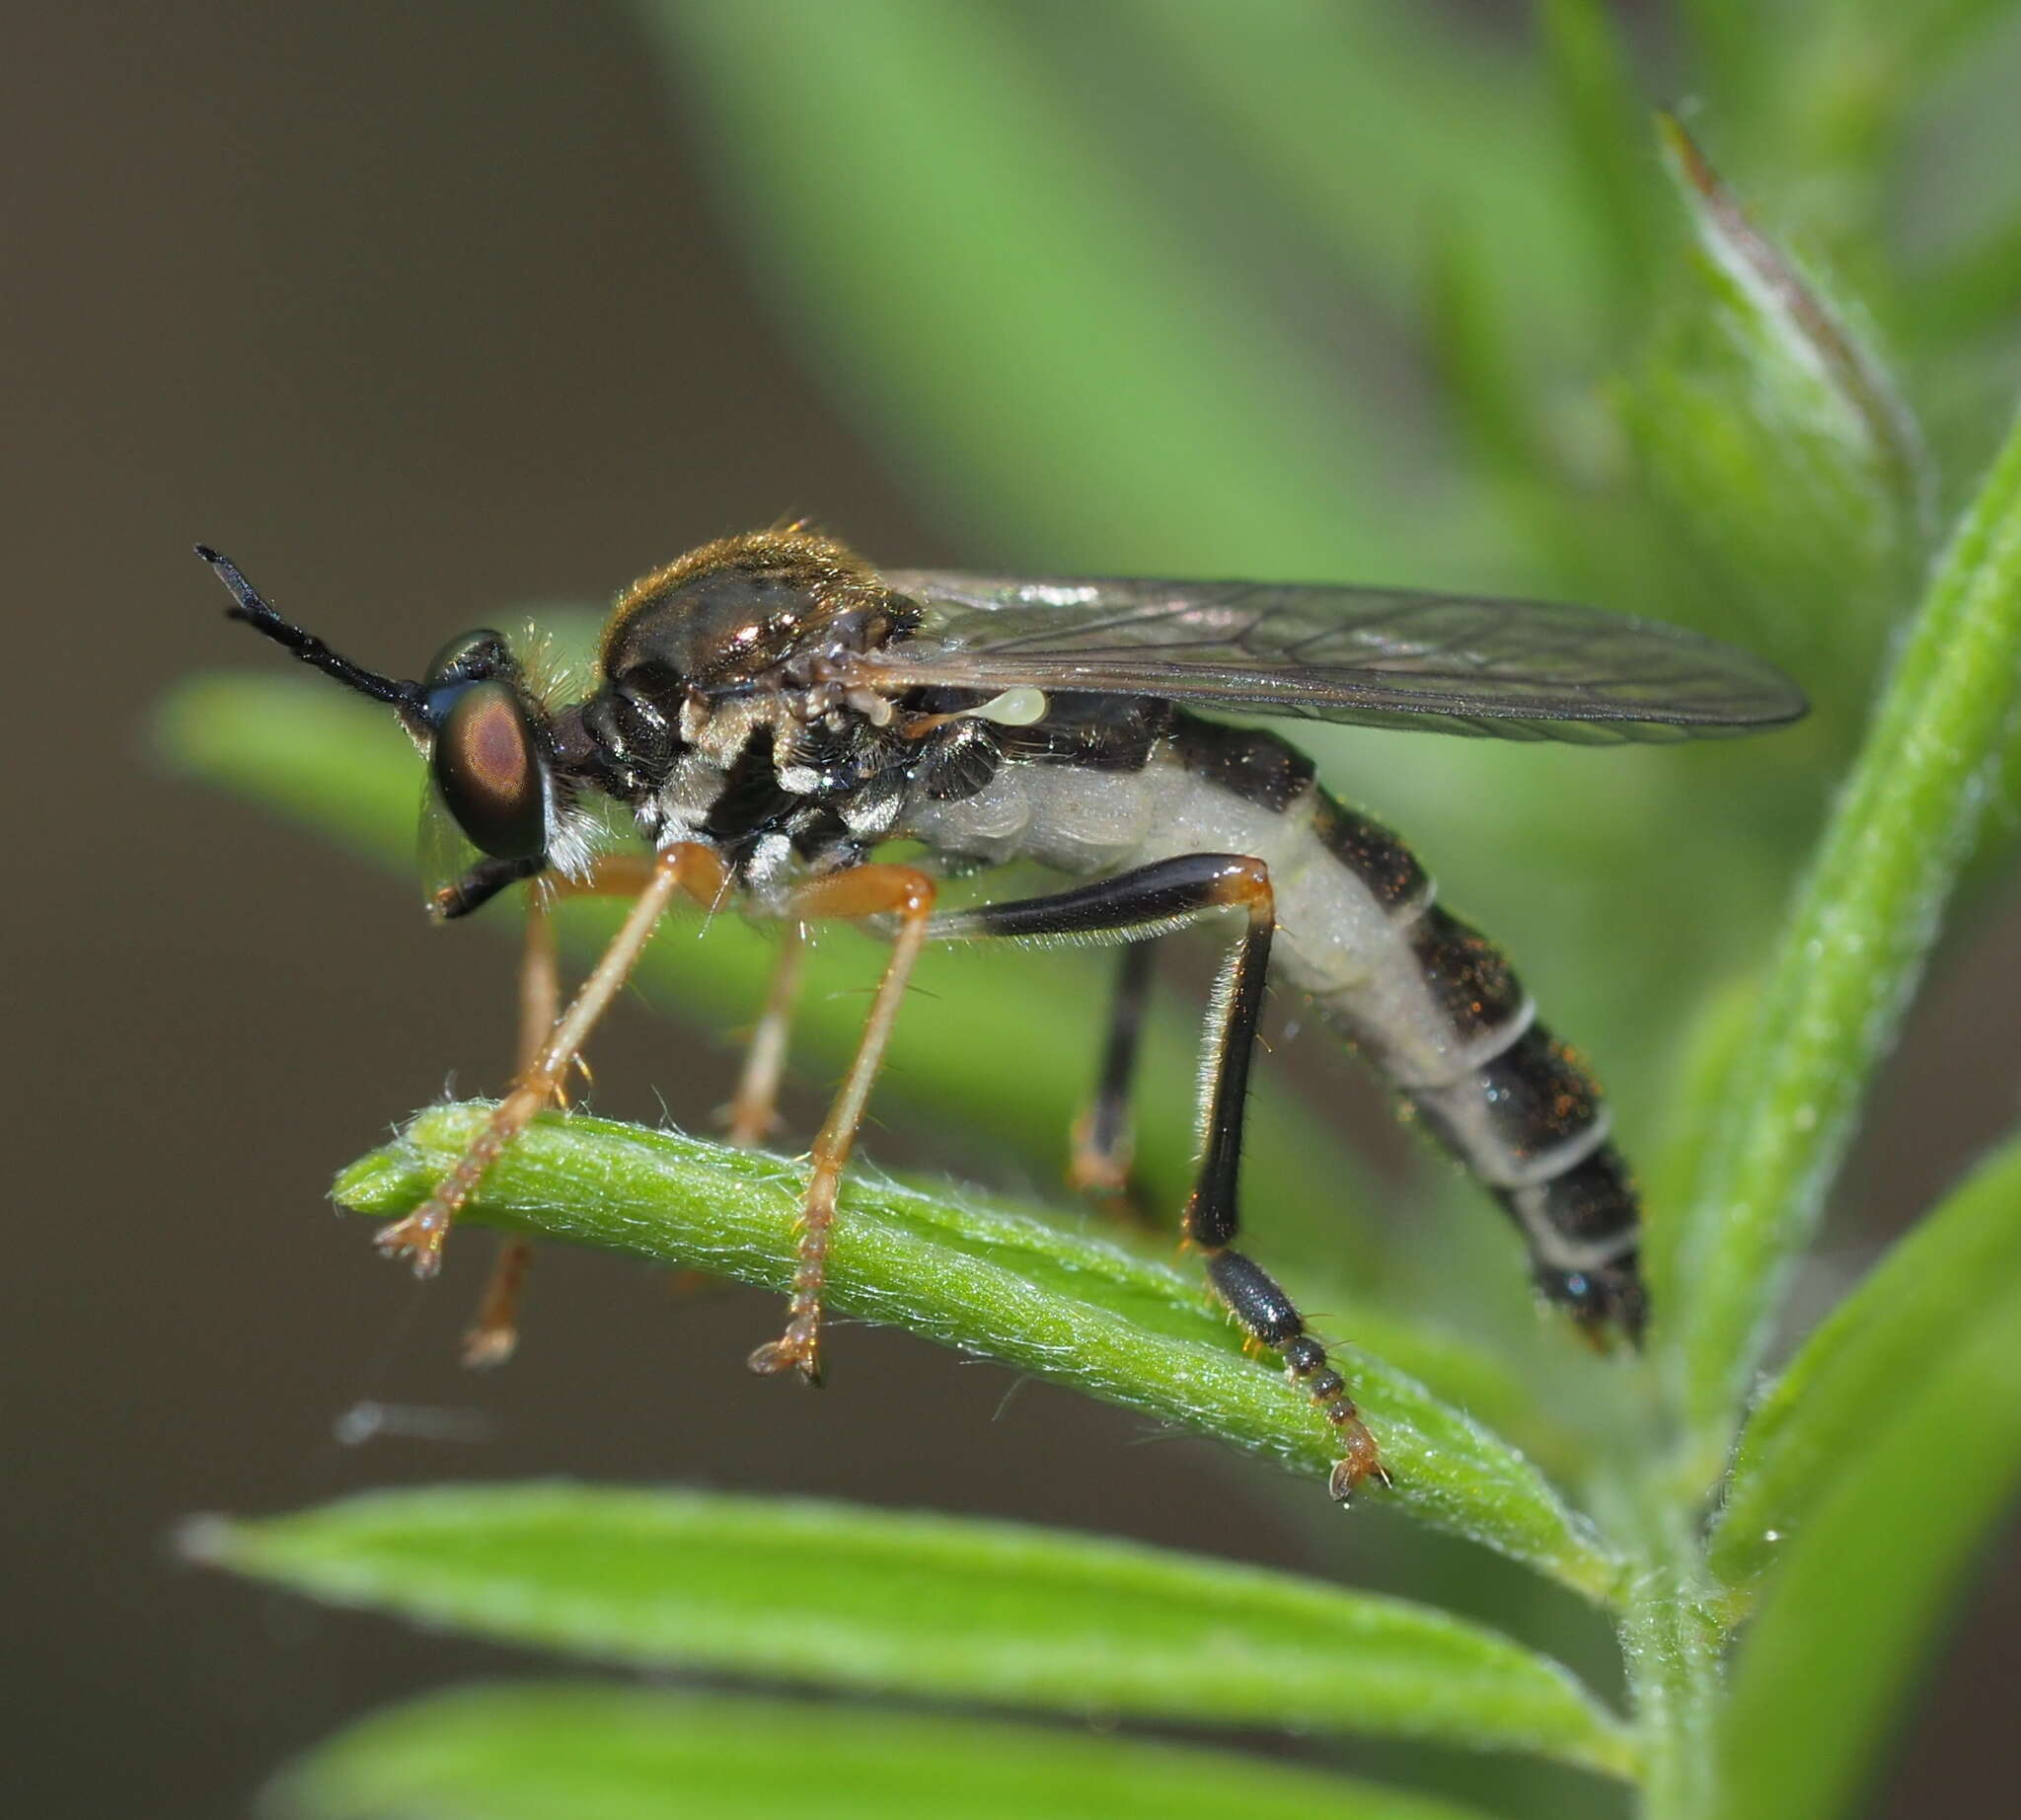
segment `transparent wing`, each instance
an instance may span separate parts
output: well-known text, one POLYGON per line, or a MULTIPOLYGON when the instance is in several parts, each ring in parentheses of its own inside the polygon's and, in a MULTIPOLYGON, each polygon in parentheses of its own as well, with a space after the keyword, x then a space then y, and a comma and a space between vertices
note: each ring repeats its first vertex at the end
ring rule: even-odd
POLYGON ((432 906, 442 890, 460 880, 482 858, 447 808, 431 777, 423 775, 416 828, 415 853, 416 874, 423 892, 423 902, 432 906))
POLYGON ((1488 597, 1339 586, 1135 579, 1029 579, 911 569, 885 572, 885 582, 923 607, 917 634, 861 660, 865 678, 882 684, 1143 695, 1257 713, 1512 738, 1598 742, 1683 738, 1749 730, 1792 720, 1807 711, 1805 697, 1778 669, 1750 653, 1676 628, 1589 608, 1488 597))

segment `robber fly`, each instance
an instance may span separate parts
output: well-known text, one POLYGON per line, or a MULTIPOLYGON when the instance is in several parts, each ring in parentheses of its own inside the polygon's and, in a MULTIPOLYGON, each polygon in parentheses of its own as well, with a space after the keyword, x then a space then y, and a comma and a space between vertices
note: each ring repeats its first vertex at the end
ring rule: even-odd
MULTIPOLYGON (((503 1149, 561 1091, 568 1069, 670 903, 734 901, 787 928, 786 955, 733 1109, 735 1135, 752 1142, 770 1123, 800 926, 818 919, 870 920, 892 946, 855 1059, 812 1148, 785 1332, 751 1354, 753 1370, 820 1381, 822 1285, 841 1179, 914 962, 929 941, 1100 936, 1125 944, 1103 1080, 1080 1134, 1076 1173, 1084 1184, 1115 1186, 1128 1164, 1125 1107, 1151 940, 1218 911, 1235 912, 1228 962, 1206 1023, 1199 1159, 1182 1221, 1216 1294, 1338 1433, 1335 1497, 1384 1469, 1342 1377, 1275 1279, 1238 1249, 1237 1161, 1251 1056, 1271 963, 1362 1053, 1515 1221, 1542 1293, 1594 1335, 1639 1336, 1648 1307, 1638 1268, 1638 1199, 1591 1074, 1543 1024, 1501 949, 1436 902, 1432 882, 1400 840, 1318 787, 1311 762, 1276 733, 1199 717, 1199 708, 1501 737, 1590 742, 1732 732, 1794 720, 1807 705, 1789 680, 1755 656, 1673 628, 1577 607, 1390 589, 1141 579, 1036 579, 871 568, 838 541, 800 527, 722 538, 641 577, 620 595, 601 638, 594 692, 572 704, 544 699, 504 638, 483 630, 451 643, 418 680, 392 680, 351 663, 269 607, 225 558, 199 550, 237 599, 231 613, 337 680, 388 705, 427 757, 434 794, 472 849, 467 868, 432 896, 433 915, 457 919, 520 880, 550 891, 626 891, 634 908, 564 1014, 537 1017, 514 1087, 429 1200, 377 1237, 381 1249, 432 1273, 452 1220, 503 1149), (936 914, 937 878, 1013 861, 1035 862, 1071 881, 1049 894, 936 914), (650 856, 627 859, 598 846, 598 796, 630 809, 650 856), (926 855, 899 865, 872 855, 901 838, 926 855)), ((490 1330, 509 1335, 510 1285, 523 1256, 494 1285, 490 1330)))

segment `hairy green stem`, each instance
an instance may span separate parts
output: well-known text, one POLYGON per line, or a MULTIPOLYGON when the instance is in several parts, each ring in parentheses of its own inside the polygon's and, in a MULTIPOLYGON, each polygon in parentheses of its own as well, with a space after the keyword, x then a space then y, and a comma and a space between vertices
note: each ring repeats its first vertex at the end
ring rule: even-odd
MULTIPOLYGON (((1199 1281, 1103 1239, 957 1197, 859 1179, 846 1193, 829 1259, 828 1306, 905 1328, 1263 1455, 1322 1484, 1339 1444, 1325 1422, 1271 1368, 1243 1356, 1235 1329, 1205 1298, 1199 1281)), ((781 1160, 593 1118, 552 1116, 537 1122, 490 1171, 465 1218, 615 1250, 778 1288, 791 1279, 802 1181, 797 1168, 781 1160)), ((1390 1496, 1419 1518, 1502 1552, 1591 1599, 1611 1600, 1622 1563, 1523 1454, 1379 1355, 1346 1345, 1337 1353, 1397 1483, 1390 1496)), ((336 1187, 342 1205, 381 1216, 405 1214, 428 1195, 487 1115, 487 1107, 439 1107, 416 1118, 399 1142, 351 1167, 336 1187)), ((1390 1333, 1436 1372, 1441 1357, 1401 1323, 1390 1333)))
POLYGON ((1689 1440, 1681 1484, 1707 1488, 1723 1470, 1738 1419, 1795 1261, 1814 1231, 1858 1111, 1936 934, 1959 865, 1970 847, 2021 685, 2021 429, 2017 424, 1934 574, 1809 877, 1801 888, 1760 1005, 1752 1051, 1731 1077, 1713 1156, 1684 1229, 1677 1277, 1687 1292, 1670 1362, 1689 1440))

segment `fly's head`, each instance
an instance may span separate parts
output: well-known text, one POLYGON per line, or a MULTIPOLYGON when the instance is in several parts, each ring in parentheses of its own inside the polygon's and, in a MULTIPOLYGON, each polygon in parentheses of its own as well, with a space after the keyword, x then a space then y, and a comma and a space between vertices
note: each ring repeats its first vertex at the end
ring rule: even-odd
POLYGON ((601 640, 595 692, 565 707, 545 699, 502 635, 484 629, 451 641, 417 680, 391 679, 352 663, 273 610, 224 557, 198 550, 236 597, 230 613, 349 688, 390 705, 428 761, 433 801, 468 846, 428 904, 439 918, 464 916, 511 884, 551 870, 582 877, 602 830, 584 800, 591 792, 616 799, 655 844, 677 837, 739 852, 810 799, 842 805, 851 836, 874 837, 897 811, 901 760, 916 753, 895 727, 893 700, 861 684, 860 658, 912 630, 920 612, 841 543, 799 528, 723 538, 638 579, 619 597, 601 640))
POLYGON ((443 919, 466 915, 505 887, 556 867, 573 872, 587 856, 574 807, 578 776, 558 735, 561 729, 502 635, 485 628, 463 635, 442 648, 418 680, 394 679, 366 670, 334 652, 321 640, 283 618, 249 584, 231 561, 199 545, 198 551, 236 597, 228 616, 241 620, 341 684, 391 707, 428 762, 430 792, 474 853, 462 875, 433 893, 428 907, 443 919))
POLYGON ((421 706, 410 724, 427 753, 432 784, 441 802, 472 845, 488 859, 517 865, 545 859, 554 792, 552 749, 546 709, 524 685, 519 665, 501 634, 482 628, 451 641, 430 663, 421 684, 421 706))

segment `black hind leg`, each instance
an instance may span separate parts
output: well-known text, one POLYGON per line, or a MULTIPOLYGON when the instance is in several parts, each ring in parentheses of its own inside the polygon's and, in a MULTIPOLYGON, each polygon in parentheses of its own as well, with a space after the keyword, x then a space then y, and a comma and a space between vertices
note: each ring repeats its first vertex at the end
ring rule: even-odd
POLYGON ((1092 1100, 1074 1126, 1069 1181, 1103 1209, 1143 1224, 1146 1212, 1134 1190, 1131 1175, 1134 1148, 1130 1101, 1152 978, 1153 943, 1149 940, 1130 943, 1120 950, 1099 1078, 1092 1100))
POLYGON ((974 909, 936 920, 933 934, 950 938, 1058 936, 1170 927, 1222 908, 1244 910, 1247 922, 1217 987, 1206 1032, 1200 1164, 1183 1221, 1186 1237, 1203 1251, 1210 1284, 1248 1335, 1283 1356, 1290 1380, 1310 1398, 1339 1435, 1344 1454, 1332 1470, 1328 1489, 1342 1501, 1367 1478, 1389 1483, 1376 1445, 1336 1370, 1284 1290, 1257 1263, 1231 1247, 1239 1227, 1237 1177, 1250 1064, 1259 1023, 1275 918, 1267 866, 1252 857, 1211 854, 1182 856, 1057 895, 974 909))

